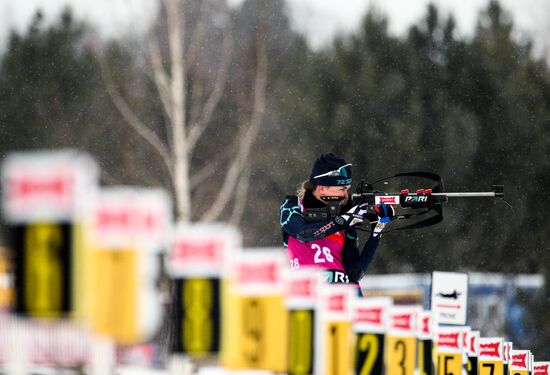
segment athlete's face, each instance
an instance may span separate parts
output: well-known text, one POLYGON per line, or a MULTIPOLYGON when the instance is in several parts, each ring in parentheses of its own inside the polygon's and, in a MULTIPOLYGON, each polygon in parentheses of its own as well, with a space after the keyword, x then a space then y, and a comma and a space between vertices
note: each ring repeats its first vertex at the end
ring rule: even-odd
POLYGON ((322 200, 322 197, 342 197, 342 204, 345 204, 349 198, 349 193, 350 185, 345 185, 343 186, 317 186, 316 190, 314 195, 319 199, 322 200))

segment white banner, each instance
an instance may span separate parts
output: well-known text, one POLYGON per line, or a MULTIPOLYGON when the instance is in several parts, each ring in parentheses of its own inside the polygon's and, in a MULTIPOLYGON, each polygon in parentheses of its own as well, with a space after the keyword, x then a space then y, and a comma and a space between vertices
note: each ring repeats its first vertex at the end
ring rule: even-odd
POLYGON ((135 246, 146 251, 157 252, 167 247, 172 225, 171 202, 168 193, 161 189, 151 188, 123 187, 107 187, 101 189, 94 210, 94 232, 96 244, 100 247, 112 249, 122 247, 122 248, 135 246))
POLYGON ((168 274, 174 278, 201 276, 213 276, 220 277, 227 273, 231 258, 236 256, 241 249, 242 236, 237 228, 222 223, 202 224, 178 223, 174 232, 170 247, 170 252, 167 263, 168 274))
POLYGON ((89 210, 94 201, 98 185, 99 170, 95 161, 87 154, 74 150, 69 149, 57 151, 40 151, 11 153, 3 161, 1 166, 2 198, 2 206, 6 222, 16 224, 40 221, 51 221, 56 222, 73 221, 89 214, 89 210))

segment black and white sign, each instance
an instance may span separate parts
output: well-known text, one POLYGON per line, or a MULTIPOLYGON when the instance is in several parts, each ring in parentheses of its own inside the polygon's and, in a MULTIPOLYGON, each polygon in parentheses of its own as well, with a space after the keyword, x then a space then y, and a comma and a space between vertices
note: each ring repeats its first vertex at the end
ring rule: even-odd
POLYGON ((466 321, 467 303, 468 279, 468 275, 464 273, 440 272, 433 272, 432 276, 431 297, 431 310, 435 313, 438 323, 443 324, 465 325, 466 321))

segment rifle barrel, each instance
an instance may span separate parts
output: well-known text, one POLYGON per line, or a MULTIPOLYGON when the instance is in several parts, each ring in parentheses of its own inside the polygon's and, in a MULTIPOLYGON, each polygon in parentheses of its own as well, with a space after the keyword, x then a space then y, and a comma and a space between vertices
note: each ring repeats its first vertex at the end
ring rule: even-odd
POLYGON ((498 196, 497 193, 493 192, 452 192, 450 193, 433 193, 430 195, 437 196, 445 196, 453 198, 468 197, 494 197, 498 196))

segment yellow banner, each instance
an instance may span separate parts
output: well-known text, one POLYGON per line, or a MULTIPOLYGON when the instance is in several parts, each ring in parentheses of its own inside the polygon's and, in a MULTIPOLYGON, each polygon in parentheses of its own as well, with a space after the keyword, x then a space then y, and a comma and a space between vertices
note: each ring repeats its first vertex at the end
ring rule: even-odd
POLYGON ((289 340, 288 357, 288 368, 287 373, 290 375, 302 375, 313 374, 314 354, 314 335, 315 327, 314 310, 310 309, 298 309, 288 311, 289 320, 288 323, 289 340))
POLYGON ((437 373, 438 375, 461 374, 462 372, 462 355, 459 353, 438 353, 438 360, 437 373))
POLYGON ((341 322, 328 322, 325 326, 325 373, 327 375, 332 375, 349 374, 352 369, 352 358, 351 337, 351 322, 347 321, 341 322))
POLYGON ((379 375, 383 374, 384 364, 384 334, 366 333, 356 333, 355 356, 355 374, 362 375, 379 375))
POLYGON ((387 374, 412 375, 414 374, 416 353, 416 338, 412 337, 388 337, 387 350, 387 374))
POLYGON ((110 336, 119 344, 126 345, 139 343, 142 338, 137 325, 138 319, 138 287, 137 283, 138 253, 133 249, 118 249, 116 250, 95 250, 91 252, 91 278, 90 282, 91 288, 91 314, 90 321, 92 328, 96 333, 110 336))
POLYGON ((231 369, 257 369, 278 372, 285 372, 287 368, 287 312, 282 295, 242 296, 231 292, 228 296, 226 313, 224 313, 224 336, 222 360, 225 366, 231 369))

